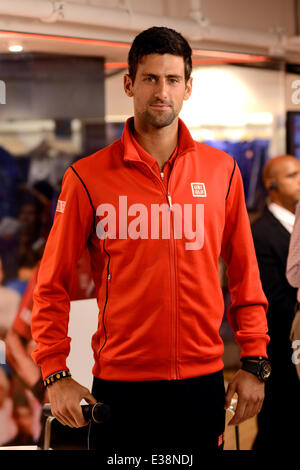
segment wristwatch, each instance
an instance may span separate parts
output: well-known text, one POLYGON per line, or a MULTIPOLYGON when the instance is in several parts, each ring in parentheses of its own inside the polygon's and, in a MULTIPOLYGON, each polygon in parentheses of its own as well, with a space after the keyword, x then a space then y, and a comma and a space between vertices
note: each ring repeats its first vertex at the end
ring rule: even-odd
POLYGON ((270 361, 262 357, 250 357, 245 357, 241 359, 242 363, 242 365, 241 369, 251 373, 257 376, 261 381, 266 382, 268 379, 271 373, 271 365, 270 361))

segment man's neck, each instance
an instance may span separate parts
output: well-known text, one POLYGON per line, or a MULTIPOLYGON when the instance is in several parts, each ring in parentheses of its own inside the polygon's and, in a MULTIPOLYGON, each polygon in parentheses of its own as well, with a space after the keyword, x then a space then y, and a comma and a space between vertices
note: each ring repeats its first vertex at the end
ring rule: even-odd
POLYGON ((271 202, 276 204, 281 207, 289 211, 295 215, 296 207, 295 203, 287 202, 283 202, 280 200, 274 198, 273 200, 271 197, 271 202))
POLYGON ((162 169, 164 165, 168 160, 173 153, 176 148, 178 141, 178 121, 176 121, 174 125, 168 126, 158 129, 144 129, 135 122, 134 123, 134 135, 139 144, 152 156, 157 160, 160 169, 162 169))

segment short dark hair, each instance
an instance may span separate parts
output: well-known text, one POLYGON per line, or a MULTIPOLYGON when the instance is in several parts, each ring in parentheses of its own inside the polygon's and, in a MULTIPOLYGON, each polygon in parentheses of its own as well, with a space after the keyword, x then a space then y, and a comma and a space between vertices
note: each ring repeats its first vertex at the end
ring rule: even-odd
POLYGON ((143 31, 135 37, 128 55, 128 67, 129 75, 133 82, 134 82, 136 75, 138 64, 144 55, 155 54, 169 54, 183 57, 184 61, 185 79, 186 83, 190 77, 192 70, 192 50, 186 39, 181 34, 174 30, 166 27, 152 27, 143 31))

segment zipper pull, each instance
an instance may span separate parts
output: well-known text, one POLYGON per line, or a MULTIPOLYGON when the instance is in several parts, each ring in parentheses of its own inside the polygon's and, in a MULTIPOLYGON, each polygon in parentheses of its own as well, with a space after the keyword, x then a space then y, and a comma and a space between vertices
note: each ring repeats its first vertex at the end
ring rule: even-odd
POLYGON ((172 211, 172 202, 171 195, 169 193, 167 194, 168 202, 169 206, 172 211))
POLYGON ((161 172, 160 174, 161 176, 162 181, 164 178, 164 172, 161 172))
POLYGON ((110 272, 107 276, 107 280, 110 280, 111 279, 111 275, 110 272))

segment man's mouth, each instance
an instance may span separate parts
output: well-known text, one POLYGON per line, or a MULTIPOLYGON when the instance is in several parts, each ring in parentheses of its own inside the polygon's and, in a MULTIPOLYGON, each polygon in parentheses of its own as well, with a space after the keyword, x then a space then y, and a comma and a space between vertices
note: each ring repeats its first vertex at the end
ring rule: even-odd
POLYGON ((149 106, 152 108, 159 110, 165 110, 170 108, 170 105, 167 103, 153 103, 149 106))

